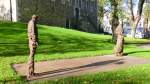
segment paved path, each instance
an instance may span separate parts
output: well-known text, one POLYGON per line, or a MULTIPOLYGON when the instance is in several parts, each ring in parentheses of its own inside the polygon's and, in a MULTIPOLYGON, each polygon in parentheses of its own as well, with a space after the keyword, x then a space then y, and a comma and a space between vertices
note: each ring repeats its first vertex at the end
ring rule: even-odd
POLYGON ((143 44, 139 45, 139 47, 146 49, 150 49, 150 44, 143 44))
MULTIPOLYGON (((53 79, 63 77, 73 76, 86 74, 89 73, 94 73, 104 71, 109 71, 120 68, 124 68, 135 65, 142 64, 150 64, 150 59, 139 58, 135 57, 123 56, 125 57, 117 57, 109 55, 105 56, 89 57, 81 58, 69 59, 57 60, 49 61, 37 62, 35 65, 35 71, 37 74, 37 76, 33 77, 32 80, 41 79, 53 79)), ((13 66, 18 74, 19 74, 25 77, 27 69, 27 65, 25 64, 14 64, 13 66)))

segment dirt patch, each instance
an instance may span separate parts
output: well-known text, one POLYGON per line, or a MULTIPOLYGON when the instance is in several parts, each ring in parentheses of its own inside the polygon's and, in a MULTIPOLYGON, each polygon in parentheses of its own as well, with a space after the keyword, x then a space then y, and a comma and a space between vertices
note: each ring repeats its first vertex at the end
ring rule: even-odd
MULTIPOLYGON (((117 57, 109 55, 105 56, 89 57, 81 58, 69 59, 57 60, 49 61, 37 62, 35 65, 35 71, 37 74, 38 75, 34 77, 30 80, 43 79, 54 79, 63 77, 74 76, 86 74, 91 73, 93 73, 105 71, 110 71, 115 69, 127 67, 136 65, 141 64, 150 64, 150 60, 148 59, 133 57, 127 56, 121 57, 117 57)), ((26 76, 27 66, 27 64, 23 63, 25 64, 14 64, 13 66, 16 72, 22 76, 26 76)))

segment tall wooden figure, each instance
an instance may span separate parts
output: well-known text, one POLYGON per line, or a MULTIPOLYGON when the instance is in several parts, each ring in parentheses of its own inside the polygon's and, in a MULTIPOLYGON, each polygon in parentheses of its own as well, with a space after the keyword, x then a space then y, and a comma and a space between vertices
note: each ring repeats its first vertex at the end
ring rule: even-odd
POLYGON ((28 79, 35 75, 34 72, 34 57, 38 43, 38 35, 37 22, 38 16, 34 15, 33 15, 31 20, 29 21, 28 26, 28 33, 29 45, 30 53, 28 63, 28 68, 27 77, 28 79))
POLYGON ((116 29, 117 39, 116 45, 115 48, 115 56, 123 56, 124 42, 123 28, 123 22, 121 20, 120 23, 116 29))

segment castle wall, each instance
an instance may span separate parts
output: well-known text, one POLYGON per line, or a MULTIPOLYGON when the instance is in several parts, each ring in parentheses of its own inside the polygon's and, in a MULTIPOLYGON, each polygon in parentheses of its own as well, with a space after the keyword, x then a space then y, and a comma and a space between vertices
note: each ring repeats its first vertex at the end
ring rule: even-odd
POLYGON ((80 28, 84 28, 85 31, 95 32, 99 31, 97 29, 98 27, 97 26, 98 22, 97 24, 98 18, 98 9, 97 5, 98 7, 97 0, 82 0, 81 8, 81 12, 82 24, 81 26, 84 26, 80 28))

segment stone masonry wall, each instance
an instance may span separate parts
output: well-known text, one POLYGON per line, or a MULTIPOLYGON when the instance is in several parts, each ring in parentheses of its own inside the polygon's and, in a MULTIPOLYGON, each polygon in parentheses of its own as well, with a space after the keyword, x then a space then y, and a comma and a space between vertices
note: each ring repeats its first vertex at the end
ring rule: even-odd
POLYGON ((45 24, 57 26, 67 27, 72 28, 83 31, 90 32, 97 32, 97 16, 98 11, 97 9, 98 3, 97 5, 97 0, 18 0, 18 11, 19 13, 18 17, 20 21, 27 22, 31 18, 32 14, 37 14, 40 18, 39 17, 40 24, 45 24))

